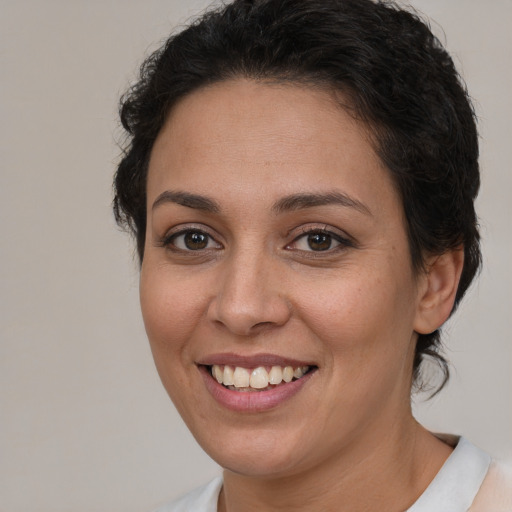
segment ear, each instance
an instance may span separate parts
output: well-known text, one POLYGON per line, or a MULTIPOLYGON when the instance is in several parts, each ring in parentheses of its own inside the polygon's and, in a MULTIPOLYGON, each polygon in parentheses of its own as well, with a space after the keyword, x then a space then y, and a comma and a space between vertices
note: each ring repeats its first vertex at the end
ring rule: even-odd
POLYGON ((414 323, 414 330, 420 334, 428 334, 436 330, 448 319, 453 307, 464 262, 464 255, 463 246, 428 259, 426 270, 420 278, 419 287, 419 300, 414 323))

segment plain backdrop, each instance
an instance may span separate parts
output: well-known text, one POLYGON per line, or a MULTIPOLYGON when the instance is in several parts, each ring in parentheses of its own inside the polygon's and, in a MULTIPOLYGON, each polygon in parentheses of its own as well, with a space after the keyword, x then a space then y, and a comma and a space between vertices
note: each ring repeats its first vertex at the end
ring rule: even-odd
MULTIPOLYGON (((111 211, 111 178, 120 152, 115 142, 122 136, 116 117, 118 96, 134 80, 139 63, 171 30, 208 5, 204 0, 0 0, 0 214, 2 219, 0 241, 0 512, 124 512, 147 511, 218 474, 219 468, 201 451, 185 428, 161 386, 152 362, 138 307, 138 272, 131 241, 115 227, 111 211)), ((450 384, 438 397, 426 403, 415 399, 417 417, 435 431, 462 434, 497 457, 512 457, 512 266, 511 156, 512 76, 510 53, 512 46, 512 0, 413 0, 413 5, 434 19, 433 28, 450 50, 471 91, 480 121, 483 184, 478 206, 482 229, 485 266, 480 279, 446 330, 447 354, 454 367, 450 384)))

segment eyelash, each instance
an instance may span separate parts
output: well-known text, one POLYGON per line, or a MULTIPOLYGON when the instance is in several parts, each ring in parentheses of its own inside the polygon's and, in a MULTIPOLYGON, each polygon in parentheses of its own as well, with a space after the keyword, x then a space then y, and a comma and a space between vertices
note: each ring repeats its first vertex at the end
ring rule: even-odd
POLYGON ((324 255, 330 255, 336 252, 341 251, 349 247, 354 247, 354 243, 349 239, 324 227, 325 228, 304 228, 299 236, 294 239, 291 244, 288 244, 286 248, 293 250, 299 251, 308 255, 308 257, 321 257, 324 255), (304 239, 308 244, 307 238, 315 235, 322 235, 329 238, 329 247, 318 250, 293 248, 291 247, 304 239), (336 247, 331 247, 333 241, 337 243, 336 247))
MULTIPOLYGON (((308 228, 304 227, 301 232, 291 243, 286 245, 285 249, 294 251, 306 254, 310 257, 319 257, 326 256, 345 249, 349 247, 354 247, 354 243, 349 239, 325 228, 308 228), (300 241, 304 240, 308 243, 307 238, 316 235, 322 235, 328 238, 328 247, 324 249, 314 250, 302 249, 295 247, 300 241), (333 242, 338 244, 331 248, 333 242)), ((191 227, 166 235, 159 245, 175 252, 186 253, 204 253, 204 251, 223 249, 223 247, 213 236, 203 229, 191 227), (194 249, 187 247, 187 241, 183 240, 184 247, 179 247, 175 242, 181 237, 185 237, 188 235, 197 235, 205 237, 206 247, 201 247, 194 249), (217 247, 208 247, 213 243, 217 247)), ((192 239, 188 242, 194 242, 192 239)))
MULTIPOLYGON (((160 245, 173 251, 184 253, 189 252, 195 252, 199 253, 207 250, 211 250, 212 247, 197 248, 196 249, 177 247, 176 241, 181 237, 185 237, 188 235, 199 235, 205 237, 207 245, 209 245, 213 242, 219 247, 213 247, 215 250, 223 247, 215 239, 215 238, 203 229, 190 227, 168 235, 161 241, 160 245)), ((184 240, 184 245, 186 246, 186 241, 184 240)))

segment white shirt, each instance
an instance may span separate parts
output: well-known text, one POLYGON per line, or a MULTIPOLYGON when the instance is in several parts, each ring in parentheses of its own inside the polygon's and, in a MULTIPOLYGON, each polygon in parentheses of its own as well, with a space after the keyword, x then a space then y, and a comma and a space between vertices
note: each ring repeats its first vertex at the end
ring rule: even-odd
MULTIPOLYGON (((472 505, 485 479, 491 465, 491 457, 464 438, 460 438, 454 450, 428 487, 413 505, 405 512, 467 512, 472 505)), ((217 512, 218 497, 222 486, 222 478, 218 477, 209 483, 160 508, 156 512, 217 512)), ((500 501, 500 508, 490 508, 484 503, 484 508, 478 509, 487 512, 512 512, 512 503, 507 500, 500 501)))

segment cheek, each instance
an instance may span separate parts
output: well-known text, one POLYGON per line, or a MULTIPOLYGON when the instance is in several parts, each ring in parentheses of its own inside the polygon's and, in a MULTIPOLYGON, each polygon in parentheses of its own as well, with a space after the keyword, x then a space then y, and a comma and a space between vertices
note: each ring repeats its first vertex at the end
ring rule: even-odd
POLYGON ((307 323, 314 325, 316 330, 323 332, 328 339, 344 338, 344 333, 352 333, 352 337, 358 334, 362 335, 366 331, 379 328, 386 319, 386 313, 392 311, 393 307, 390 303, 396 300, 390 288, 382 284, 376 284, 371 278, 363 280, 356 278, 346 277, 343 279, 327 280, 322 283, 321 290, 316 293, 299 293, 295 294, 300 302, 298 309, 307 315, 308 319, 307 323))
POLYGON ((148 337, 155 355, 158 355, 157 351, 172 352, 174 353, 182 349, 200 317, 203 298, 200 293, 195 292, 196 287, 189 283, 183 283, 164 267, 156 269, 148 264, 141 269, 140 288, 140 299, 143 318, 148 337))
POLYGON ((297 309, 301 312, 305 324, 309 325, 317 340, 327 349, 334 367, 343 366, 345 371, 359 375, 362 367, 381 369, 383 360, 400 358, 400 353, 407 353, 413 331, 414 307, 414 294, 410 281, 396 279, 391 270, 382 271, 377 274, 367 267, 359 273, 346 275, 344 279, 330 280, 323 283, 322 291, 313 294, 298 293, 301 302, 297 309))
POLYGON ((194 394, 190 394, 191 387, 188 373, 192 365, 190 355, 190 341, 201 317, 201 307, 198 301, 202 295, 192 291, 196 289, 189 285, 183 286, 182 282, 169 272, 170 268, 159 266, 142 265, 140 281, 140 298, 142 314, 154 361, 160 378, 172 401, 183 416, 187 418, 187 411, 190 406, 200 409, 195 402, 194 394))

